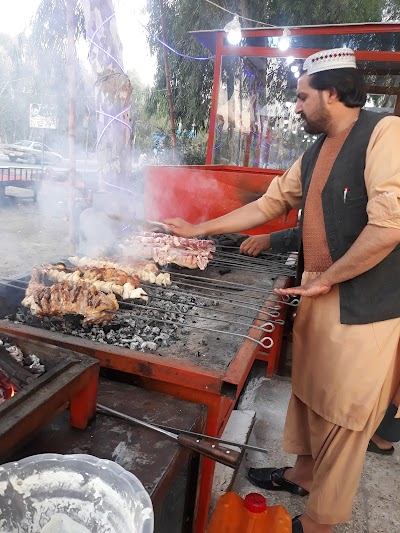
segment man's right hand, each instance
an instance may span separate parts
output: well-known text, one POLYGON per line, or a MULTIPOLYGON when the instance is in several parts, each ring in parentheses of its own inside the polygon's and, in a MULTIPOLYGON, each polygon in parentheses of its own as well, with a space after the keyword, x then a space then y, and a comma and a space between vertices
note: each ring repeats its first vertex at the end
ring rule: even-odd
POLYGON ((176 217, 177 218, 170 218, 164 219, 163 223, 167 225, 166 229, 172 234, 181 237, 188 237, 186 238, 198 237, 200 234, 198 225, 194 225, 180 218, 176 217))
POLYGON ((265 234, 263 235, 251 236, 244 241, 242 243, 240 247, 240 252, 247 255, 253 256, 257 256, 263 251, 268 250, 271 246, 270 234, 265 234))

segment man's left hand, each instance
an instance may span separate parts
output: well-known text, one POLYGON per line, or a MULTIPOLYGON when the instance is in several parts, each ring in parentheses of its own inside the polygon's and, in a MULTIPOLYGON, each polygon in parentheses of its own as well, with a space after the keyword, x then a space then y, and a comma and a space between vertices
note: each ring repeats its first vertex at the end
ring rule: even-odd
POLYGON ((316 298, 321 295, 327 294, 331 290, 331 285, 327 283, 319 277, 301 286, 284 289, 275 289, 275 293, 282 295, 295 295, 307 297, 312 298, 316 298))

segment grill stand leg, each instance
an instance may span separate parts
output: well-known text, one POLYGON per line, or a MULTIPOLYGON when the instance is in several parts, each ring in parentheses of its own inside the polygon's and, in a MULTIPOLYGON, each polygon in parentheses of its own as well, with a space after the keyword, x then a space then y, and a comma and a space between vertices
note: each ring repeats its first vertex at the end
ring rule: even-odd
POLYGON ((99 371, 98 367, 95 367, 88 370, 88 384, 80 390, 70 401, 70 422, 71 426, 80 429, 86 429, 90 421, 95 417, 98 389, 98 377, 99 371))

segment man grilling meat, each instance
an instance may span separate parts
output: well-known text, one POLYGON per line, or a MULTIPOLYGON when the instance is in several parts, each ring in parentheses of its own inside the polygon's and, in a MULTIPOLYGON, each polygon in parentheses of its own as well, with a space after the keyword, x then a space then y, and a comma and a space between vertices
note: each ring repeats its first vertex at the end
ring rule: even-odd
POLYGON ((190 237, 242 231, 259 226, 293 209, 302 208, 302 241, 299 255, 300 285, 294 288, 277 290, 282 295, 302 295, 294 326, 292 395, 287 414, 284 439, 284 450, 298 456, 294 467, 250 469, 249 476, 254 484, 270 490, 284 490, 303 496, 309 494, 304 514, 293 520, 293 533, 329 533, 335 525, 349 520, 368 444, 391 401, 400 378, 400 154, 400 118, 378 114, 361 109, 366 100, 366 92, 352 49, 333 49, 313 54, 304 62, 304 71, 298 81, 296 112, 301 115, 306 133, 323 134, 283 176, 275 178, 262 198, 222 217, 195 226, 175 217, 166 220, 170 231, 178 235, 190 237))

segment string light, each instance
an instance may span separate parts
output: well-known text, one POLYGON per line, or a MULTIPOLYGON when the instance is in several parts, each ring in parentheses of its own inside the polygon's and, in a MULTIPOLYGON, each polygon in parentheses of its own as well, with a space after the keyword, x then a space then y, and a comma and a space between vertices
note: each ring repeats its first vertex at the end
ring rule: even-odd
POLYGON ((105 50, 96 42, 93 39, 95 35, 101 28, 104 24, 114 16, 115 16, 115 13, 109 17, 98 27, 96 31, 93 35, 92 37, 89 37, 90 45, 88 55, 89 53, 90 55, 92 43, 93 44, 112 60, 113 60, 123 73, 124 73, 124 69, 117 59, 105 50))
POLYGON ((204 0, 207 2, 222 10, 235 16, 237 16, 243 20, 245 20, 257 23, 267 27, 275 27, 271 24, 270 24, 257 20, 246 17, 241 15, 237 15, 237 14, 217 4, 210 0, 204 0))
POLYGON ((101 111, 97 110, 96 109, 96 113, 101 114, 107 116, 112 119, 106 124, 98 138, 97 142, 96 143, 96 148, 98 148, 98 146, 106 130, 114 121, 118 121, 119 122, 125 126, 131 131, 132 131, 130 125, 123 121, 119 119, 119 117, 130 110, 130 106, 124 110, 117 114, 116 116, 110 115, 101 111))
POLYGON ((91 38, 89 38, 90 42, 89 51, 88 50, 88 55, 90 55, 92 44, 95 44, 97 47, 97 45, 93 40, 97 33, 109 20, 115 16, 115 12, 114 12, 106 19, 102 22, 102 23, 96 30, 93 34, 91 38))
POLYGON ((152 38, 164 46, 177 55, 184 58, 196 60, 208 60, 213 59, 216 57, 214 56, 202 57, 192 56, 185 54, 179 52, 170 46, 160 39, 155 35, 151 33, 147 27, 139 21, 138 20, 139 23, 152 38))

